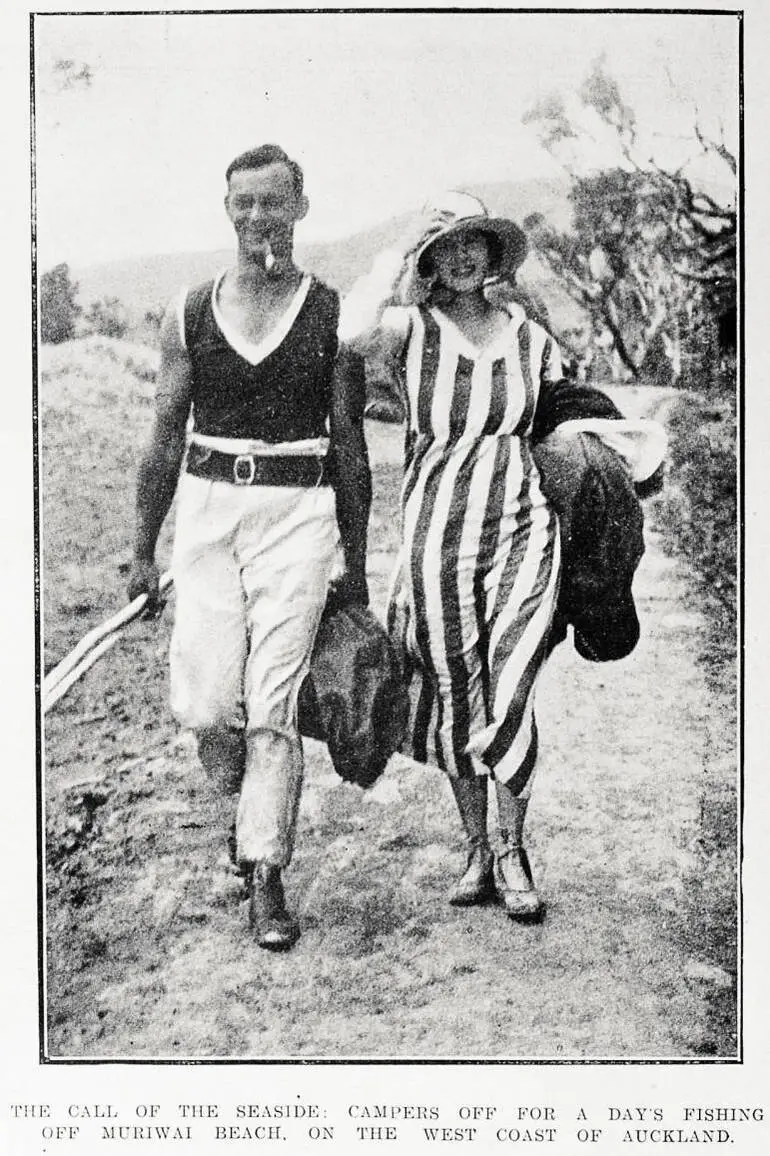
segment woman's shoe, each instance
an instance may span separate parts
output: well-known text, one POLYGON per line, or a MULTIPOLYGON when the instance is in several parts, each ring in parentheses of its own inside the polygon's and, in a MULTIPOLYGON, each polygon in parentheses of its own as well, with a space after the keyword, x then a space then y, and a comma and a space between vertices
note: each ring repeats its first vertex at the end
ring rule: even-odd
POLYGON ((494 866, 494 880, 497 893, 510 917, 521 922, 539 922, 544 918, 545 907, 534 885, 530 864, 525 848, 518 846, 510 846, 496 856, 494 866))
POLYGON ((495 890, 493 874, 494 856, 487 843, 474 843, 470 850, 466 869, 463 874, 450 890, 448 900, 452 906, 470 906, 483 903, 494 896, 495 890))

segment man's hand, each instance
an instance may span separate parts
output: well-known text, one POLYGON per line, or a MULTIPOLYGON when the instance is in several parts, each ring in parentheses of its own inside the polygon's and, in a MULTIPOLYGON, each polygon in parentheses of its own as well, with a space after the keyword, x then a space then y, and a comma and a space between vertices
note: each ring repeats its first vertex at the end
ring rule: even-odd
POLYGON ((172 504, 186 445, 186 427, 191 405, 191 367, 188 353, 182 344, 174 303, 166 311, 161 328, 161 361, 156 390, 155 415, 148 446, 140 461, 137 475, 136 528, 127 592, 131 601, 142 595, 147 595, 146 617, 158 616, 164 605, 159 596, 159 576, 154 557, 159 532, 172 504))
POLYGON ((369 606, 369 594, 367 582, 365 576, 346 570, 342 575, 331 583, 327 598, 327 608, 334 611, 350 605, 369 606))
POLYGON ((364 359, 341 346, 335 367, 330 424, 330 461, 335 491, 337 519, 344 553, 345 569, 339 581, 333 584, 330 595, 334 603, 368 605, 369 598, 366 579, 367 530, 371 503, 371 474, 363 422, 366 389, 364 359))
POLYGON ((147 602, 145 610, 145 617, 155 617, 159 614, 163 607, 159 592, 159 570, 154 560, 139 558, 134 558, 129 575, 127 590, 130 603, 142 595, 147 595, 147 602))

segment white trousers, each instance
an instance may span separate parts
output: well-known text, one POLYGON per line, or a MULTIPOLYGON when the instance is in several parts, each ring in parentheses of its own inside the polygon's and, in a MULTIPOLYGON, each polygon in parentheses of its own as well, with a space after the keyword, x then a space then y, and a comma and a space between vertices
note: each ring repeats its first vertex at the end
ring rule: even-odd
MULTIPOLYGON (((225 747, 232 751, 233 732, 245 734, 245 761, 236 818, 238 858, 284 866, 291 858, 303 769, 302 749, 296 723, 297 696, 307 670, 329 583, 340 558, 334 496, 330 487, 314 488, 239 486, 183 475, 180 481, 172 570, 176 593, 176 613, 171 645, 171 707, 181 724, 208 735, 207 749, 212 750, 211 737, 221 730, 225 747)), ((226 776, 233 768, 221 767, 226 776)))

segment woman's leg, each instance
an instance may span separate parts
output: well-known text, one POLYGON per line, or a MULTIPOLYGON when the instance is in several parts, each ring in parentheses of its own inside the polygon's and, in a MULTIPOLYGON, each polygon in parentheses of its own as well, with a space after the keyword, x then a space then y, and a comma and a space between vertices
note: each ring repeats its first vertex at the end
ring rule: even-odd
MULTIPOLYGON (((468 853, 466 869, 449 891, 449 903, 455 906, 468 906, 484 902, 494 894, 492 872, 494 859, 489 844, 487 822, 489 777, 484 767, 481 774, 477 773, 478 761, 467 754, 470 735, 486 726, 486 712, 483 672, 478 647, 477 605, 473 598, 473 578, 461 572, 456 576, 452 600, 444 601, 445 618, 439 631, 434 618, 429 635, 432 641, 428 670, 424 670, 414 721, 412 751, 418 757, 428 757, 446 772, 467 839, 468 853)), ((418 659, 425 663, 424 650, 418 659)))
POLYGON ((409 627, 404 645, 415 661, 418 696, 413 696, 411 754, 420 761, 433 762, 446 772, 467 839, 468 857, 466 868, 449 892, 449 903, 459 906, 480 903, 494 894, 492 874, 493 858, 487 833, 488 773, 468 752, 470 737, 484 729, 487 721, 487 681, 480 642, 484 635, 484 550, 480 552, 479 537, 495 467, 494 452, 481 463, 482 445, 478 444, 434 463, 416 485, 404 513, 404 565, 401 601, 406 604, 409 627))
POLYGON ((466 869, 450 890, 449 903, 455 906, 468 906, 483 902, 494 894, 493 873, 494 857, 489 843, 487 823, 488 799, 488 775, 475 775, 465 778, 450 776, 449 780, 463 825, 468 845, 468 859, 466 869))
POLYGON ((490 721, 481 755, 494 777, 499 818, 501 849, 496 857, 495 880, 498 892, 511 918, 533 921, 541 919, 545 908, 535 887, 522 836, 536 764, 538 740, 534 709, 536 683, 548 652, 548 639, 559 586, 560 549, 555 519, 547 509, 540 508, 509 545, 499 570, 499 580, 490 592, 489 664, 490 678, 490 721))
POLYGON ((535 887, 523 836, 529 796, 516 795, 509 785, 496 780, 495 784, 500 828, 499 833, 501 848, 495 859, 495 882, 498 893, 510 917, 518 920, 536 922, 544 916, 544 905, 535 887))

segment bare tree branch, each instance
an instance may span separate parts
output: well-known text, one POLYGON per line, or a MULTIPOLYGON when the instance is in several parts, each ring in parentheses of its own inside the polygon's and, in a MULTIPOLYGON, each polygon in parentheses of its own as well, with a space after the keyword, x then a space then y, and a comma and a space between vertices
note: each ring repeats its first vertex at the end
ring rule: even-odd
POLYGON ((731 170, 734 176, 737 175, 737 164, 735 156, 727 148, 724 143, 724 138, 720 142, 716 142, 705 137, 702 133, 700 127, 696 121, 694 128, 695 133, 698 140, 705 152, 714 151, 722 158, 731 170))
MULTIPOLYGON (((586 175, 565 164, 572 179, 573 226, 562 234, 540 221, 531 238, 536 249, 570 296, 587 313, 595 332, 609 334, 622 367, 637 378, 653 341, 670 361, 675 377, 684 362, 692 363, 693 351, 683 356, 682 341, 689 340, 696 349, 705 329, 735 302, 736 209, 722 205, 704 189, 694 187, 684 165, 670 172, 652 158, 640 159, 634 114, 624 103, 619 88, 600 60, 595 62, 578 95, 584 106, 592 109, 615 134, 618 161, 615 167, 586 175)), ((563 139, 582 139, 569 122, 566 104, 560 97, 544 101, 529 114, 529 123, 542 123, 545 144, 556 156, 563 139)), ((694 134, 699 149, 721 159, 734 178, 738 167, 724 140, 710 141, 697 122, 696 108, 694 134)))

